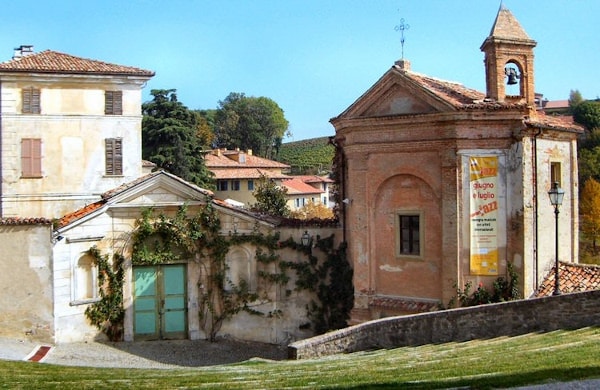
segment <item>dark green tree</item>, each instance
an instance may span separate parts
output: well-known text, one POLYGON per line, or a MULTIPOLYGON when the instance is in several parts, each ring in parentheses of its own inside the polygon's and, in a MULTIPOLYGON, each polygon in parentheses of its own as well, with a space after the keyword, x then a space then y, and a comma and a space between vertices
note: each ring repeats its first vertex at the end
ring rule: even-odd
POLYGON ((263 175, 259 180, 256 189, 253 194, 257 201, 257 203, 251 206, 252 211, 277 216, 286 217, 290 215, 290 210, 287 204, 287 188, 278 186, 274 181, 263 175))
POLYGON ((215 137, 215 146, 231 149, 251 149, 255 155, 271 159, 276 157, 284 136, 287 134, 289 123, 285 118, 283 110, 271 99, 264 97, 248 97, 241 93, 230 93, 224 100, 219 102, 219 106, 216 112, 214 125, 215 137))
POLYGON ((201 120, 201 116, 190 110, 177 100, 176 89, 163 90, 151 90, 154 99, 142 105, 143 118, 142 125, 142 152, 143 158, 157 164, 158 167, 176 175, 201 187, 209 189, 214 188, 213 177, 204 164, 203 149, 207 148, 212 139, 207 129, 207 124, 201 120))
POLYGON ((573 117, 576 122, 584 126, 588 131, 592 131, 596 129, 600 129, 600 101, 585 101, 580 103, 573 107, 573 117))
POLYGON ((571 113, 573 113, 574 108, 582 102, 583 102, 583 98, 579 90, 571 90, 569 96, 569 100, 568 100, 571 113))

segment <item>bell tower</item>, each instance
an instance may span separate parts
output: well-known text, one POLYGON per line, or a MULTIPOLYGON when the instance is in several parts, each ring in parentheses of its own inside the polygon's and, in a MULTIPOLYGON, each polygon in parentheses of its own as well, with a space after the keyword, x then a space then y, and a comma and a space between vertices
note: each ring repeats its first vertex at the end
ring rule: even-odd
POLYGON ((501 3, 496 19, 489 35, 482 44, 480 49, 485 53, 486 83, 486 89, 487 97, 500 102, 524 102, 533 107, 535 106, 534 71, 534 58, 533 49, 537 43, 530 38, 513 15, 505 6, 501 3))

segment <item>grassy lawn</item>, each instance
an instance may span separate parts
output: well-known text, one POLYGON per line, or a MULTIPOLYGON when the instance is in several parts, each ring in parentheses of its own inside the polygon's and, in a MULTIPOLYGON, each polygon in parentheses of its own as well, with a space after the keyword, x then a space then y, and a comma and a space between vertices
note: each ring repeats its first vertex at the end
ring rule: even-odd
POLYGON ((237 364, 190 369, 160 370, 93 368, 78 368, 26 362, 0 361, 0 388, 38 389, 43 388, 77 389, 126 388, 165 389, 169 388, 230 389, 281 389, 290 388, 323 389, 336 388, 351 389, 377 388, 429 389, 467 386, 480 389, 508 387, 557 381, 567 381, 579 379, 600 378, 600 327, 566 331, 454 343, 400 348, 333 356, 311 360, 273 362, 253 360, 237 364))

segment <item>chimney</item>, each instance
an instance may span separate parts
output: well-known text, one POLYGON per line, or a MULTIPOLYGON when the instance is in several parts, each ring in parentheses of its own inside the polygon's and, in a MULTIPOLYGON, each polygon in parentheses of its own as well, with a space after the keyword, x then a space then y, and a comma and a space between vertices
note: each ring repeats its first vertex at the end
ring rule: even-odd
POLYGON ((22 45, 19 47, 14 49, 14 54, 12 59, 17 59, 33 54, 33 45, 22 45))
POLYGON ((248 149, 247 151, 247 155, 252 156, 252 149, 248 149))

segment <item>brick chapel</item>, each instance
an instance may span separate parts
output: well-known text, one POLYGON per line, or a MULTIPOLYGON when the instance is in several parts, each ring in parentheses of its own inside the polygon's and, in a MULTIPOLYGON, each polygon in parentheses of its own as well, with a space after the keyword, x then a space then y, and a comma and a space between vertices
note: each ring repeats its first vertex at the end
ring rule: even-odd
POLYGON ((519 277, 520 296, 526 298, 532 295, 555 262, 555 214, 547 193, 555 181, 566 192, 560 210, 559 257, 561 261, 578 262, 578 213, 577 136, 583 130, 568 119, 546 116, 536 108, 534 54, 535 43, 508 9, 501 5, 489 35, 480 47, 483 53, 486 78, 486 93, 467 88, 458 83, 446 81, 414 72, 406 59, 398 60, 378 81, 347 109, 331 121, 336 131, 334 141, 340 154, 342 214, 344 234, 354 271, 355 302, 352 317, 353 323, 387 316, 428 311, 447 304, 456 294, 456 288, 469 283, 490 287, 498 277, 506 277, 508 264, 512 264, 519 277))

